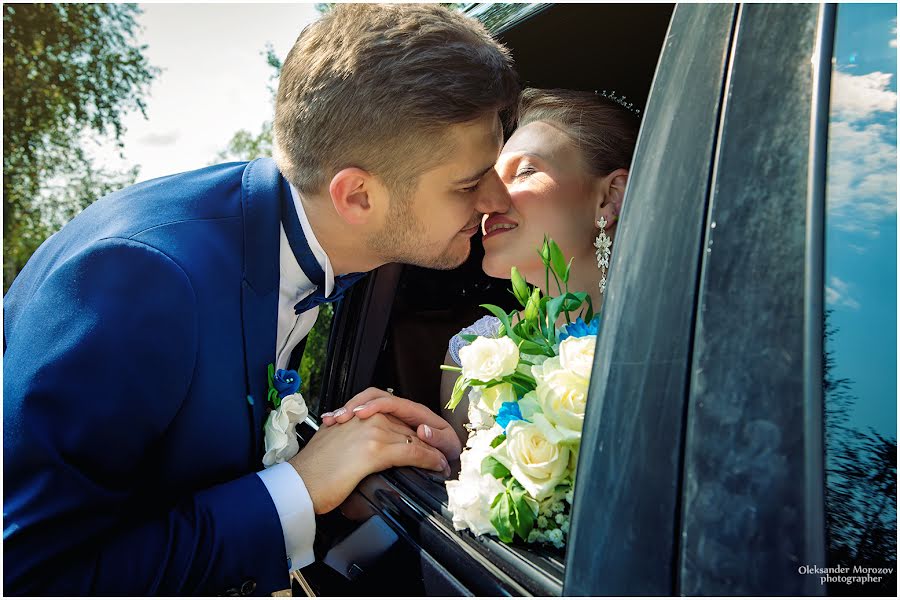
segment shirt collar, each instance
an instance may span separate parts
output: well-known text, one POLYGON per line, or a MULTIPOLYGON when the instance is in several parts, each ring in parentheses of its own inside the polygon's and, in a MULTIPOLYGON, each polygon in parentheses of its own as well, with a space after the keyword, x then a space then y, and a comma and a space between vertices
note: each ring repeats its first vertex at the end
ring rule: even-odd
MULTIPOLYGON (((334 289, 334 273, 330 260, 316 237, 305 213, 299 193, 293 185, 289 183, 292 198, 302 230, 311 251, 325 274, 325 297, 330 296, 334 289)), ((305 292, 310 285, 309 280, 301 268, 289 247, 286 253, 282 252, 281 268, 283 283, 289 282, 295 284, 299 292, 305 292)))

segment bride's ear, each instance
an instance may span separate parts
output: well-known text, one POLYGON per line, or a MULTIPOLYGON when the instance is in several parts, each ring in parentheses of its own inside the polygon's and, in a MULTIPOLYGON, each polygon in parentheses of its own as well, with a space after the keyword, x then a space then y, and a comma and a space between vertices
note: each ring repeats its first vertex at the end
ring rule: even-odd
POLYGON ((596 209, 595 218, 597 222, 602 216, 606 221, 608 230, 616 225, 621 212, 629 173, 627 169, 621 168, 612 172, 600 180, 600 192, 596 209))

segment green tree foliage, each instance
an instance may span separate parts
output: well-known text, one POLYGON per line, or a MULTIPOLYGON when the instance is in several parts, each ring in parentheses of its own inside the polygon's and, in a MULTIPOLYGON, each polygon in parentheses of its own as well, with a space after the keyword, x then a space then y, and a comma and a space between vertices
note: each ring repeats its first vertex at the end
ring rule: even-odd
POLYGON ((321 304, 319 308, 319 312, 316 322, 307 337, 304 352, 298 372, 302 380, 301 391, 311 413, 320 415, 321 401, 321 392, 324 381, 324 370, 327 357, 327 350, 334 313, 334 304, 321 304))
POLYGON ((94 200, 135 180, 137 168, 121 173, 109 172, 95 166, 83 147, 87 142, 114 139, 121 148, 122 116, 130 110, 145 110, 143 99, 158 70, 150 66, 143 55, 144 47, 135 43, 137 6, 127 4, 3 4, 3 159, 4 163, 3 188, 4 292, 42 241, 94 200))
POLYGON ((863 432, 849 425, 850 411, 858 399, 852 392, 852 380, 835 377, 835 358, 831 346, 837 330, 828 325, 829 310, 826 315, 825 352, 823 357, 826 433, 826 522, 828 566, 861 567, 883 567, 893 569, 890 575, 883 577, 880 583, 853 584, 839 583, 829 584, 828 595, 882 595, 893 596, 896 590, 896 530, 897 526, 896 493, 897 442, 873 431, 863 432))

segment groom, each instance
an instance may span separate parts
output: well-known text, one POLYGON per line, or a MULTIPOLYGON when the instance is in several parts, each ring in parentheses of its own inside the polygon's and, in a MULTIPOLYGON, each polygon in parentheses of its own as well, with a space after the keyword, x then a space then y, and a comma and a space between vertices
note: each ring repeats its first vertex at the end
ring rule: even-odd
POLYGON ((267 364, 286 369, 292 352, 314 324, 319 304, 337 300, 360 275, 390 261, 449 269, 465 261, 482 214, 505 210, 509 199, 493 168, 503 140, 498 113, 515 102, 517 86, 509 55, 477 22, 438 6, 343 4, 303 31, 283 65, 274 121, 275 158, 216 166, 137 184, 96 202, 39 248, 4 298, 4 583, 7 594, 121 595, 262 594, 288 587, 288 572, 311 562, 316 514, 334 509, 367 474, 405 464, 441 471, 447 460, 402 422, 384 416, 322 428, 293 460, 262 470, 263 426, 267 413, 267 364))

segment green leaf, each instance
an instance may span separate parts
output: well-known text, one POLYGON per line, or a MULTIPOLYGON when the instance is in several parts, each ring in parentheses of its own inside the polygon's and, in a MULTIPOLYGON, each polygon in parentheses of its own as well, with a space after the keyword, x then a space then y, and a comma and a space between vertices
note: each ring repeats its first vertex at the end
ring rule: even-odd
POLYGON ((506 439, 506 435, 504 434, 500 434, 491 441, 490 445, 492 448, 496 448, 498 446, 506 439))
POLYGON ((522 306, 525 306, 530 296, 529 287, 525 280, 514 265, 511 269, 511 281, 513 289, 513 294, 522 306))
POLYGON ((548 302, 547 311, 551 320, 554 324, 560 313, 564 311, 573 311, 579 309, 587 295, 586 293, 582 292, 573 293, 569 292, 553 298, 548 302))
POLYGON ((592 301, 590 295, 587 295, 586 300, 586 311, 585 315, 583 319, 586 323, 590 323, 594 316, 593 306, 592 305, 592 301))
POLYGON ((493 508, 497 505, 504 493, 502 492, 497 494, 493 500, 490 506, 492 508, 493 508))
POLYGON ((568 281, 572 264, 574 260, 573 256, 569 261, 566 267, 564 281, 568 281))
POLYGON ((504 491, 500 496, 499 501, 492 507, 490 520, 497 531, 499 539, 506 543, 512 543, 515 532, 510 522, 511 504, 510 496, 508 491, 504 491))
POLYGON ((499 307, 489 304, 482 304, 481 307, 486 309, 499 319, 505 329, 506 334, 514 343, 518 344, 520 340, 519 336, 514 331, 510 323, 508 314, 499 307))
POLYGON ((270 388, 268 392, 267 398, 268 402, 270 402, 275 409, 279 408, 281 400, 277 392, 274 388, 270 388))
POLYGON ((533 528, 535 520, 533 512, 531 508, 525 500, 526 492, 520 485, 515 485, 506 493, 510 495, 511 511, 511 526, 523 541, 527 540, 529 534, 533 528))
POLYGON ((460 334, 460 338, 467 342, 471 343, 475 341, 479 336, 475 334, 460 334))
POLYGON ((483 461, 481 467, 481 474, 485 475, 488 474, 498 479, 502 479, 512 474, 509 469, 492 456, 487 456, 483 461))
POLYGON ((567 281, 566 277, 566 262, 563 254, 556 242, 552 240, 549 240, 550 264, 553 271, 560 280, 567 281))
POLYGON ((547 348, 534 342, 523 340, 519 345, 520 352, 532 355, 544 355, 551 356, 553 352, 549 352, 547 348))

